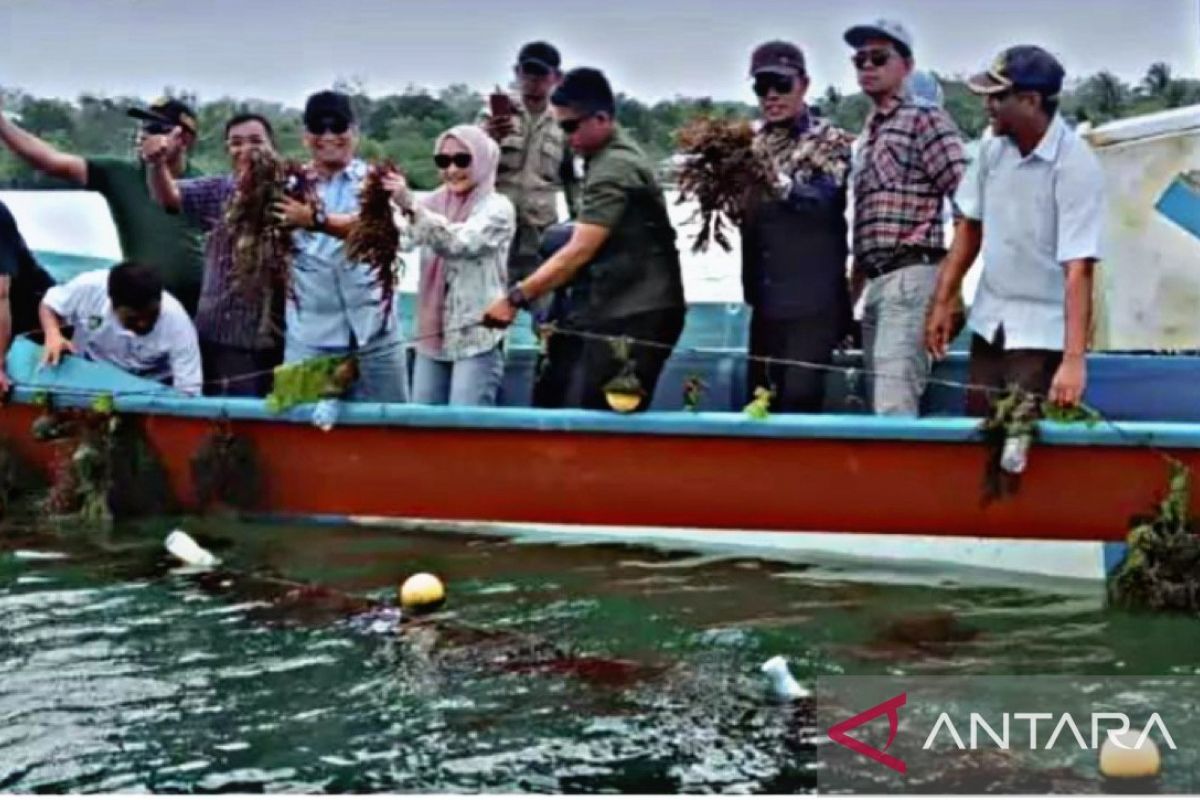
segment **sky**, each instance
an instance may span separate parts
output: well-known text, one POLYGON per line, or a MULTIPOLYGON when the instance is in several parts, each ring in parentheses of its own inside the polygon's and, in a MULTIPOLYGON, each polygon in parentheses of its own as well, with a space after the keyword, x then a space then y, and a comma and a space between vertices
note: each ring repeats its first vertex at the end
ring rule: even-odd
POLYGON ((1057 54, 1071 76, 1107 69, 1135 83, 1153 61, 1167 61, 1179 76, 1200 78, 1200 0, 673 0, 219 0, 0 0, 0 86, 20 88, 37 95, 73 98, 84 92, 155 97, 167 86, 194 91, 204 100, 220 96, 253 97, 299 106, 309 92, 329 87, 336 78, 359 78, 372 96, 397 91, 413 84, 434 89, 461 82, 483 91, 508 79, 517 48, 529 39, 549 39, 562 50, 565 66, 600 66, 617 89, 647 102, 682 95, 753 101, 746 72, 752 47, 766 39, 787 38, 804 48, 816 92, 833 83, 846 92, 857 88, 842 33, 848 26, 885 15, 903 21, 915 36, 917 65, 946 74, 967 74, 986 66, 1004 46, 1035 42, 1057 54))

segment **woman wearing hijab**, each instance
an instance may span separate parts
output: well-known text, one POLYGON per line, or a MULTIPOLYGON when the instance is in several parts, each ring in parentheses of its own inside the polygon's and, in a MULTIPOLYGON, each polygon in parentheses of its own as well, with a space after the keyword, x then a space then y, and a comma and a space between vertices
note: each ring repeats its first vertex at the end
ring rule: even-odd
POLYGON ((488 304, 507 289, 507 254, 516 229, 515 212, 510 201, 494 189, 500 152, 497 144, 480 128, 461 124, 442 134, 436 142, 434 158, 443 184, 423 200, 415 201, 403 177, 395 174, 385 179, 385 185, 392 194, 402 250, 422 246, 417 309, 416 361, 413 379, 412 402, 443 405, 494 405, 504 373, 503 333, 479 325, 488 304))

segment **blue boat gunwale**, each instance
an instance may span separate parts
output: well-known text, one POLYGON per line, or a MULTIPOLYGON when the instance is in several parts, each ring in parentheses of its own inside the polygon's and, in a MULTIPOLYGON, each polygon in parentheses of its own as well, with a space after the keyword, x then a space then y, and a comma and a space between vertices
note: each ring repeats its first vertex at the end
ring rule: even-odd
MULTIPOLYGON (((628 415, 600 411, 428 406, 409 404, 342 402, 337 425, 368 427, 660 436, 805 440, 906 441, 940 443, 981 442, 978 419, 962 417, 897 418, 855 414, 778 414, 755 420, 740 412, 650 412, 628 415)), ((221 419, 311 425, 312 403, 277 412, 271 411, 263 400, 246 398, 182 397, 165 390, 162 394, 142 393, 113 396, 116 412, 204 419, 221 419)), ((1040 425, 1039 436, 1042 443, 1065 446, 1156 447, 1200 449, 1200 424, 1165 422, 1099 423, 1094 425, 1049 423, 1040 425)), ((64 388, 54 392, 56 405, 86 408, 97 394, 64 388)), ((13 402, 32 403, 38 390, 19 386, 13 392, 13 402)))

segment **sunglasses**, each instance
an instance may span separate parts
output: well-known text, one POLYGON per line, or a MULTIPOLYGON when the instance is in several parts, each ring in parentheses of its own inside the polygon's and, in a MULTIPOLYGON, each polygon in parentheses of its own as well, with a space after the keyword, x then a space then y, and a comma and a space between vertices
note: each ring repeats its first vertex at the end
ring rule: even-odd
POLYGON ((531 77, 544 77, 551 74, 551 70, 544 66, 534 63, 524 63, 518 65, 517 69, 520 74, 531 77))
POLYGON ((343 118, 325 118, 318 121, 306 122, 305 125, 307 131, 312 135, 319 136, 328 133, 339 135, 345 134, 349 130, 351 123, 343 118))
POLYGON ((766 74, 755 77, 753 88, 755 94, 761 98, 766 96, 771 90, 782 95, 789 94, 795 88, 795 81, 791 76, 776 74, 766 74))
POLYGON ((890 50, 867 50, 855 53, 851 59, 855 67, 860 70, 864 69, 869 65, 877 68, 883 66, 890 61, 894 53, 890 50))
POLYGON ((152 135, 163 135, 168 134, 173 130, 175 126, 164 122, 147 122, 142 126, 142 130, 145 134, 152 135))
POLYGON ((472 164, 472 154, 461 152, 452 155, 437 153, 433 158, 435 165, 440 169, 446 169, 453 165, 461 169, 466 169, 472 164))

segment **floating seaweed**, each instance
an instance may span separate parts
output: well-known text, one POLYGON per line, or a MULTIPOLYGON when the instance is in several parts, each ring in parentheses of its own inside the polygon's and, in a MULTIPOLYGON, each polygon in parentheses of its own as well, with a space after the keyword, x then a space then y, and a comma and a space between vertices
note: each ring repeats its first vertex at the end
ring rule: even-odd
POLYGON ((678 149, 685 161, 678 178, 680 203, 695 201, 699 207, 700 229, 693 244, 693 252, 704 252, 713 241, 728 252, 732 249, 727 232, 729 226, 737 227, 742 225, 750 208, 773 194, 776 177, 775 169, 768 157, 754 146, 755 134, 750 122, 742 120, 724 120, 705 116, 692 120, 677 133, 678 149))
POLYGON ((345 245, 348 260, 367 264, 381 290, 381 298, 385 314, 391 313, 397 279, 397 262, 399 250, 399 231, 394 221, 390 193, 384 188, 383 180, 386 175, 398 172, 394 163, 388 160, 372 167, 365 178, 359 194, 359 214, 346 239, 345 245))
POLYGON ((280 159, 269 151, 256 150, 251 153, 249 166, 239 174, 235 191, 226 209, 226 222, 232 244, 231 284, 233 289, 260 303, 260 316, 257 334, 260 346, 267 347, 275 344, 282 331, 279 310, 291 287, 290 275, 294 252, 292 230, 277 220, 275 213, 276 204, 285 196, 303 202, 313 202, 315 193, 302 165, 294 161, 280 159))

